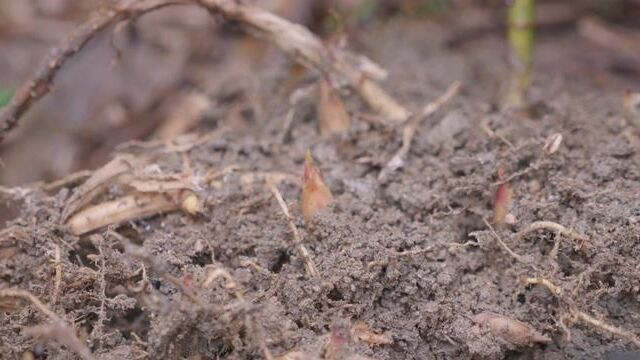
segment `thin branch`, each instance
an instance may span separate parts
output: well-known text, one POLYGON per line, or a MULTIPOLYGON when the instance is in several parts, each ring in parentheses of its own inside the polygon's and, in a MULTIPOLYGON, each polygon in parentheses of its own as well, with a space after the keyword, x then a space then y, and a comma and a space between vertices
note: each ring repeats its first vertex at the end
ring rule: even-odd
POLYGON ((461 83, 456 81, 448 87, 448 88, 439 98, 425 106, 420 114, 411 118, 404 127, 403 131, 402 146, 388 162, 379 174, 379 179, 383 179, 392 172, 403 166, 410 149, 413 138, 419 126, 424 120, 432 115, 458 93, 461 87, 461 83))
POLYGON ((124 0, 109 8, 96 11, 88 19, 80 25, 58 45, 51 49, 37 67, 30 78, 20 87, 9 104, 0 111, 0 143, 17 124, 20 118, 34 103, 46 95, 51 89, 56 74, 69 59, 86 46, 88 42, 103 30, 117 23, 169 5, 180 3, 180 0, 150 0, 128 1, 124 0))
POLYGON ((261 9, 232 0, 120 0, 110 8, 99 10, 94 13, 59 44, 51 49, 38 66, 32 75, 19 89, 9 105, 0 111, 0 143, 18 123, 20 117, 30 109, 34 103, 46 95, 52 87, 54 78, 63 65, 103 30, 118 23, 170 5, 185 4, 196 4, 215 14, 221 14, 230 19, 238 21, 251 29, 252 33, 262 36, 276 45, 291 57, 305 66, 331 75, 337 82, 353 87, 372 108, 391 120, 404 123, 409 117, 411 113, 384 91, 375 81, 383 79, 386 75, 385 71, 364 56, 360 56, 343 49, 325 47, 321 40, 302 25, 296 24, 261 9))
POLYGON ((291 216, 288 208, 280 192, 272 181, 267 181, 267 185, 273 194, 286 218, 294 239, 294 245, 296 246, 305 265, 305 269, 310 276, 315 277, 319 275, 316 267, 311 257, 309 252, 304 245, 300 234, 291 216))
POLYGON ((194 0, 212 12, 221 14, 230 19, 235 20, 247 26, 251 33, 269 40, 294 59, 306 67, 318 70, 322 73, 330 74, 332 78, 340 84, 346 84, 355 89, 367 104, 390 120, 397 122, 405 122, 412 114, 380 87, 375 81, 384 79, 386 72, 366 57, 352 53, 344 49, 338 48, 328 48, 323 45, 322 41, 305 27, 291 22, 254 6, 243 4, 239 1, 227 0, 194 0))

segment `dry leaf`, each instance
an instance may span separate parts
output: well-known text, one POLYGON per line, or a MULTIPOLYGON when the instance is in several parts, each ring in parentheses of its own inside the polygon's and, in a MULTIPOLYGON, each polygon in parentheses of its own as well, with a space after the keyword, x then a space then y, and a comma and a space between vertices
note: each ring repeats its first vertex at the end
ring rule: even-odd
POLYGON ((306 221, 311 221, 314 216, 329 205, 334 200, 330 190, 325 184, 319 170, 315 165, 310 151, 308 149, 305 155, 303 183, 302 198, 301 204, 303 215, 306 221))
POLYGON ((536 343, 547 343, 552 342, 550 338, 540 333, 529 325, 525 323, 505 316, 492 313, 481 313, 473 317, 474 322, 480 325, 486 326, 494 335, 499 337, 508 342, 518 346, 527 346, 536 343))
POLYGON ((347 131, 349 127, 350 119, 343 102, 331 85, 327 79, 321 79, 319 88, 320 96, 318 104, 319 127, 321 136, 326 136, 343 133, 347 131))

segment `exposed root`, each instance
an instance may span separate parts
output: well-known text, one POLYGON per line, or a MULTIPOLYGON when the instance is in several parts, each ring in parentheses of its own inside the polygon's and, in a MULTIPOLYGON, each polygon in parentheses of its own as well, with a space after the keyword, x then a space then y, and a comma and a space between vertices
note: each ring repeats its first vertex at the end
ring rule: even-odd
POLYGON ((280 192, 272 181, 268 180, 267 185, 274 196, 287 220, 290 229, 293 235, 294 244, 298 249, 301 258, 304 263, 307 274, 313 277, 317 277, 319 275, 316 267, 311 257, 309 252, 303 243, 302 238, 291 216, 288 208, 280 192))
POLYGON ((519 255, 509 248, 500 237, 495 230, 487 220, 483 218, 483 221, 485 224, 489 229, 500 246, 511 256, 518 261, 527 264, 529 264, 531 261, 528 257, 520 255, 519 255))
POLYGON ((544 286, 556 297, 567 304, 569 309, 570 317, 565 317, 561 318, 561 326, 568 329, 567 320, 577 320, 603 331, 631 342, 640 348, 640 339, 634 334, 630 332, 609 324, 601 320, 599 320, 584 312, 577 309, 572 302, 567 300, 564 295, 562 289, 554 284, 550 280, 543 278, 526 278, 524 283, 534 285, 540 285, 544 286))
POLYGON ((418 128, 422 121, 432 115, 459 92, 461 86, 461 82, 454 82, 439 98, 425 106, 420 114, 411 118, 404 127, 403 131, 402 146, 388 162, 380 173, 378 179, 380 180, 385 178, 391 173, 404 165, 405 160, 410 150, 412 140, 418 128))
POLYGON ((524 239, 528 234, 535 231, 544 229, 553 231, 559 234, 578 241, 584 242, 589 240, 587 236, 581 234, 560 224, 550 221, 538 221, 528 225, 528 226, 516 234, 516 239, 520 241, 524 239))
POLYGON ((13 288, 9 288, 0 290, 0 298, 18 298, 29 302, 39 310, 39 311, 50 319, 52 323, 47 325, 42 325, 27 329, 24 332, 31 336, 36 336, 55 341, 67 347, 74 352, 81 358, 85 360, 91 360, 95 359, 93 355, 83 342, 78 339, 72 328, 67 325, 61 317, 60 317, 31 293, 25 290, 13 288))

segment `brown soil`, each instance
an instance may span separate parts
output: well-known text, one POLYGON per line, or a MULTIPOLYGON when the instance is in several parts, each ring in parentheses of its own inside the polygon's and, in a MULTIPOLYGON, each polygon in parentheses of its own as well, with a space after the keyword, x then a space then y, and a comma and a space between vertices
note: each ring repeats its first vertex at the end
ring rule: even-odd
MULTIPOLYGON (((259 115, 249 114, 242 130, 227 132, 182 154, 133 144, 120 151, 153 155, 163 172, 179 172, 187 161, 196 175, 237 164, 242 170, 225 176, 218 187, 203 187, 198 195, 206 201, 202 216, 192 217, 178 211, 131 223, 114 230, 131 240, 194 293, 204 306, 195 304, 157 268, 146 267, 149 283, 142 289, 141 261, 124 253, 120 240, 102 230, 91 236, 74 237, 58 224, 63 205, 74 189, 72 185, 51 193, 33 189, 12 205, 21 213, 7 224, 27 234, 13 244, 18 250, 0 257, 0 288, 17 287, 29 290, 71 323, 99 359, 167 358, 248 359, 260 357, 260 337, 275 356, 296 348, 320 359, 332 324, 345 320, 362 321, 393 338, 392 345, 353 344, 352 352, 378 359, 526 358, 530 359, 599 358, 623 351, 638 351, 632 343, 582 322, 569 322, 571 338, 561 329, 560 319, 575 308, 622 329, 637 333, 640 313, 640 144, 628 131, 622 109, 622 89, 639 85, 637 62, 622 76, 612 70, 613 56, 587 42, 570 29, 558 29, 539 37, 532 117, 499 110, 497 92, 506 66, 501 34, 491 33, 450 47, 447 32, 435 25, 390 25, 374 34, 363 34, 354 46, 388 68, 391 76, 384 86, 414 110, 440 95, 454 80, 461 80, 464 91, 420 127, 404 168, 379 181, 379 170, 400 146, 400 132, 356 115, 368 111, 353 94, 346 103, 355 120, 348 136, 324 140, 319 138, 311 102, 300 103, 289 135, 281 142, 281 132, 289 102, 285 87, 289 63, 262 67, 252 90, 263 108, 259 115), (276 171, 301 175, 303 154, 310 147, 335 197, 335 204, 309 227, 302 220, 298 203, 300 187, 291 183, 279 185, 321 275, 318 279, 307 276, 284 217, 268 189, 258 183, 244 187, 238 180, 242 171, 276 171), (500 247, 482 219, 491 219, 496 172, 502 164, 509 174, 523 172, 512 181, 515 193, 511 211, 517 224, 496 232, 514 252, 534 260, 530 264, 517 261, 500 247), (551 343, 526 347, 513 346, 474 323, 471 317, 486 310, 524 321, 553 339, 551 343), (589 237, 579 242, 546 230, 537 231, 518 241, 515 233, 538 220, 554 221, 589 237), (241 303, 220 279, 203 289, 209 265, 230 271, 247 300, 241 303), (565 302, 542 286, 524 286, 523 277, 545 277, 564 290, 565 302), (61 248, 62 286, 54 303, 54 246, 61 248), (541 150, 547 137, 558 132, 565 137, 558 152, 546 158, 541 150), (246 326, 245 314, 251 314, 258 330, 246 326), (490 138, 481 125, 485 124, 498 135, 490 138), (551 250, 560 241, 556 257, 551 250)), ((76 358, 68 349, 24 335, 23 329, 48 320, 25 302, 20 307, 0 312, 0 352, 3 358, 16 358, 29 349, 39 358, 58 359, 76 358)), ((203 122, 200 132, 211 131, 216 122, 203 122)), ((229 97, 221 86, 212 96, 229 97)))

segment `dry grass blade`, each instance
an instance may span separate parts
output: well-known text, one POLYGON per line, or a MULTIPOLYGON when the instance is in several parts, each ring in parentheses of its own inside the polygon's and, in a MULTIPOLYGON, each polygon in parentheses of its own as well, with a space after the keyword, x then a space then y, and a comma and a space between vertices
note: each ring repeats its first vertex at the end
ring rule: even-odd
POLYGON ((461 87, 461 82, 455 82, 436 100, 426 105, 419 115, 412 117, 404 127, 401 147, 387 163, 379 175, 380 180, 385 178, 391 173, 404 165, 405 160, 410 150, 412 140, 421 122, 433 114, 458 93, 461 87))
POLYGON ((297 248, 304 263, 307 274, 313 277, 317 277, 319 274, 317 269, 311 258, 309 251, 306 248, 303 243, 302 238, 291 216, 288 208, 280 192, 277 188, 271 181, 267 181, 267 185, 277 201, 288 223, 290 229, 293 235, 294 244, 297 248))

